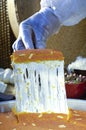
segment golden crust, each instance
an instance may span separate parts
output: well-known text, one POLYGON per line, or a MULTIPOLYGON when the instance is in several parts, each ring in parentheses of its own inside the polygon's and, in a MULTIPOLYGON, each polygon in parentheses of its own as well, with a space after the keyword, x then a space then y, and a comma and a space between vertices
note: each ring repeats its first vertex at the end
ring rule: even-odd
POLYGON ((11 60, 16 63, 25 63, 33 61, 38 62, 36 61, 40 62, 38 61, 54 60, 64 60, 63 54, 59 51, 54 50, 50 49, 32 49, 28 50, 30 49, 27 49, 23 50, 19 50, 13 53, 12 57, 11 55, 11 60))

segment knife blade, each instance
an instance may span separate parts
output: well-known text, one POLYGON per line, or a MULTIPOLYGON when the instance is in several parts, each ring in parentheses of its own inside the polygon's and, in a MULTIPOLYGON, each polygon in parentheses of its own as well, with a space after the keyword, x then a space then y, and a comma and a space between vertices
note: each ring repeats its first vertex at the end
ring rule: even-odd
POLYGON ((3 112, 10 112, 15 105, 16 100, 12 100, 8 101, 4 101, 0 102, 0 113, 3 112))

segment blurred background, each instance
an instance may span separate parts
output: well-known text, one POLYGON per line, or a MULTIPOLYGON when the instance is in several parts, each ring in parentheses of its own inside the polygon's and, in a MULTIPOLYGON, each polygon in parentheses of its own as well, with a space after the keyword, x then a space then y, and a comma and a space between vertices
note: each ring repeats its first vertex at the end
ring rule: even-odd
MULTIPOLYGON (((10 67, 11 62, 10 59, 10 55, 11 55, 13 50, 12 49, 12 45, 13 43, 16 39, 18 35, 19 25, 19 23, 23 20, 27 18, 33 14, 40 9, 40 0, 0 0, 0 68, 5 68, 10 67)), ((62 51, 63 54, 65 58, 65 67, 69 64, 76 59, 77 56, 81 56, 86 57, 86 19, 84 20, 83 20, 78 24, 74 26, 68 27, 62 27, 59 32, 59 33, 49 38, 47 42, 47 48, 57 49, 58 50, 62 51)))
MULTIPOLYGON (((39 11, 40 7, 40 0, 0 0, 0 94, 0 100, 8 100, 14 99, 15 92, 14 81, 14 77, 13 72, 11 66, 11 62, 10 57, 13 51, 12 49, 12 45, 16 39, 18 35, 19 29, 19 25, 21 21, 29 17, 35 13, 35 12, 39 11), (9 95, 5 96, 1 94, 3 93, 8 94, 12 94, 9 98, 9 95), (4 70, 2 69, 1 68, 4 68, 4 70)), ((78 24, 74 26, 69 27, 65 27, 63 26, 60 30, 58 34, 56 34, 48 39, 47 44, 47 48, 55 49, 61 51, 63 54, 65 58, 65 69, 66 69, 68 65, 72 62, 76 60, 76 57, 81 56, 85 58, 86 60, 86 19, 84 19, 78 24)), ((77 76, 77 73, 71 74, 73 75, 65 73, 65 81, 67 93, 67 97, 70 98, 81 98, 86 99, 86 70, 85 72, 82 76, 81 74, 81 70, 80 72, 77 76), (72 84, 69 83, 73 82, 72 83, 72 84), (73 93, 72 91, 73 89, 73 93)))

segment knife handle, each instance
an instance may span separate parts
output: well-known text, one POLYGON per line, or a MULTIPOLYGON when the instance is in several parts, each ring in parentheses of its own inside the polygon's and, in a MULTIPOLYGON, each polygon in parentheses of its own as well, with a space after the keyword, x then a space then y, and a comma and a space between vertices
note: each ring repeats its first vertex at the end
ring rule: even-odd
POLYGON ((14 95, 6 94, 0 92, 0 101, 5 101, 14 100, 15 98, 15 96, 14 95))

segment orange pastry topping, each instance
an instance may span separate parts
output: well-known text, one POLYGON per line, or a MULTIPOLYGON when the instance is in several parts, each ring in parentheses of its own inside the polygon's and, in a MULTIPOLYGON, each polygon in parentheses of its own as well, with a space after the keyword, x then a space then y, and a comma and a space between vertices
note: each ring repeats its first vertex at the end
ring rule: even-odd
POLYGON ((13 62, 18 63, 23 63, 21 62, 26 63, 30 61, 37 61, 35 62, 39 61, 37 62, 42 61, 46 60, 44 61, 49 60, 64 60, 64 58, 61 52, 53 50, 47 49, 30 49, 32 50, 27 49, 25 50, 19 50, 13 53, 13 55, 11 57, 13 62))

